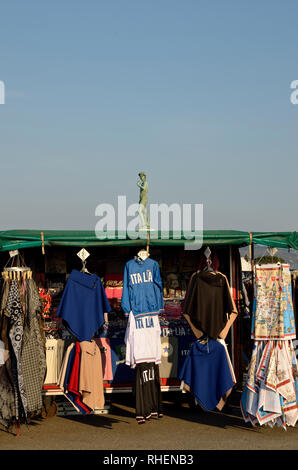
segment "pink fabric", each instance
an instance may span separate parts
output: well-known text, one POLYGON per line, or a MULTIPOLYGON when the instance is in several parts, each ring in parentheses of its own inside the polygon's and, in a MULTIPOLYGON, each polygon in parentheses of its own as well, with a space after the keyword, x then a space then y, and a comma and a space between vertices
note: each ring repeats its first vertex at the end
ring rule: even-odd
POLYGON ((103 373, 103 380, 113 381, 112 363, 111 352, 110 343, 110 339, 108 338, 96 338, 95 340, 99 348, 105 348, 106 350, 105 352, 101 352, 102 363, 103 373))
POLYGON ((106 294, 108 299, 111 299, 116 298, 121 299, 122 295, 123 285, 123 275, 121 274, 107 274, 105 278, 105 288, 106 294))

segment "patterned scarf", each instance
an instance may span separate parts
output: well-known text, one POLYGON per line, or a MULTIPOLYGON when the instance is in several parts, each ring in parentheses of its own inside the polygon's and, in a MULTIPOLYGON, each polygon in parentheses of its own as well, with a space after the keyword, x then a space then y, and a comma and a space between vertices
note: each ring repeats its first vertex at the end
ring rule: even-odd
POLYGON ((26 300, 27 312, 23 332, 23 340, 21 358, 23 377, 27 393, 27 412, 32 416, 39 414, 42 408, 42 389, 46 373, 46 355, 44 334, 40 327, 39 321, 39 317, 41 309, 41 300, 35 283, 30 278, 26 285, 26 300))
POLYGON ((11 365, 13 382, 15 399, 16 419, 27 418, 27 400, 22 371, 21 357, 23 334, 23 324, 22 319, 23 311, 20 298, 17 281, 13 280, 11 283, 7 299, 6 310, 9 317, 9 332, 11 359, 11 365))

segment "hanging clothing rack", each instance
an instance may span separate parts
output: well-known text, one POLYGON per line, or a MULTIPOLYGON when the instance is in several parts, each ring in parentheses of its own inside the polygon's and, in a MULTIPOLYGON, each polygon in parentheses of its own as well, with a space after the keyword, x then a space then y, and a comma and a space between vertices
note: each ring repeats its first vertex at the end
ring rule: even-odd
POLYGON ((21 278, 26 279, 32 279, 32 272, 31 268, 26 266, 24 259, 18 251, 13 254, 7 262, 3 269, 2 273, 2 277, 6 280, 20 280, 21 278))

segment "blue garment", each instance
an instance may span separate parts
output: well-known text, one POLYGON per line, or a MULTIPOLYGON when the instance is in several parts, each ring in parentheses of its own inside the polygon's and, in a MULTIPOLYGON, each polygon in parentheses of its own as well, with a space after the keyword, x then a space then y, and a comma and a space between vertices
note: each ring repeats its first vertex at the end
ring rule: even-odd
POLYGON ((297 338, 296 337, 296 329, 294 313, 292 298, 292 289, 291 282, 289 279, 289 284, 284 286, 283 287, 283 293, 284 297, 286 300, 286 306, 284 310, 283 321, 284 319, 284 335, 286 338, 290 337, 293 339, 297 338))
POLYGON ((78 404, 75 400, 76 400, 76 396, 72 393, 71 392, 67 392, 66 394, 65 392, 65 396, 73 403, 74 407, 78 409, 83 415, 88 415, 87 411, 78 404))
POLYGON ((111 309, 102 283, 100 278, 95 274, 90 275, 86 273, 75 270, 73 270, 68 278, 56 315, 62 318, 66 324, 68 330, 75 336, 78 341, 91 341, 94 335, 104 322, 104 312, 109 313, 111 309))
POLYGON ((122 308, 126 316, 128 316, 131 310, 136 318, 147 315, 158 315, 164 310, 163 293, 163 289, 158 262, 149 258, 143 260, 137 257, 126 263, 124 270, 123 285, 123 289, 121 303, 122 308))
POLYGON ((191 349, 193 344, 196 340, 196 337, 193 335, 187 335, 185 336, 179 336, 178 339, 178 376, 180 372, 181 373, 182 369, 191 349))
POLYGON ((64 392, 65 394, 68 398, 74 405, 83 415, 87 415, 88 413, 75 401, 76 397, 74 394, 68 391, 68 386, 73 366, 75 357, 75 346, 71 351, 69 355, 64 378, 63 386, 64 392))
POLYGON ((229 366, 225 349, 217 340, 209 339, 208 344, 201 344, 198 340, 194 343, 184 363, 181 371, 179 375, 179 379, 189 386, 195 397, 200 404, 205 410, 210 411, 216 408, 221 399, 234 385, 229 366))
POLYGON ((132 369, 127 365, 125 363, 125 356, 126 358, 125 349, 126 347, 124 339, 124 334, 122 338, 110 338, 111 359, 112 365, 112 371, 113 377, 112 384, 122 384, 120 383, 128 384, 134 382, 135 374, 134 369, 132 369))

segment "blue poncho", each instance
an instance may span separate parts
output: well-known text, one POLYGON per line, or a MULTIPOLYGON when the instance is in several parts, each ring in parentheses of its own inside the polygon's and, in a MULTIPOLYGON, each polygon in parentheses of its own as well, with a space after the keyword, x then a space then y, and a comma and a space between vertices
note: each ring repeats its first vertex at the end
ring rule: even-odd
POLYGON ((104 322, 104 313, 109 313, 111 309, 102 283, 100 278, 95 274, 90 275, 86 273, 75 270, 73 270, 68 278, 56 315, 62 318, 71 334, 75 336, 78 341, 90 341, 94 335, 104 322))
POLYGON ((190 389, 199 403, 205 410, 210 411, 216 408, 221 399, 234 385, 229 366, 225 349, 218 341, 209 339, 208 344, 201 344, 198 340, 194 343, 182 367, 179 377, 190 389))

